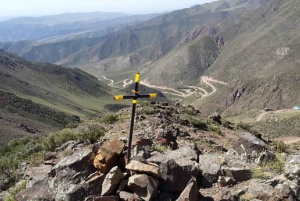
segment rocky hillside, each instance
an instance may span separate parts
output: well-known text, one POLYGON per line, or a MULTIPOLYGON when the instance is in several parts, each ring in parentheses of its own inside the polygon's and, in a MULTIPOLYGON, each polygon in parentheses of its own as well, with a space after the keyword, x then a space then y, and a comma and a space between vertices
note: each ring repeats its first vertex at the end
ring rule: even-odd
POLYGON ((299 57, 298 55, 300 48, 298 41, 299 35, 297 31, 299 28, 299 1, 290 1, 274 0, 259 9, 235 18, 230 19, 220 24, 219 37, 224 38, 226 45, 221 51, 217 59, 206 72, 207 75, 224 81, 230 83, 227 88, 222 88, 209 99, 207 103, 203 104, 203 110, 209 105, 211 110, 218 108, 219 111, 226 111, 230 113, 247 108, 262 108, 266 107, 274 109, 291 108, 295 105, 299 104, 300 96, 299 86, 300 82, 299 71, 299 57))
POLYGON ((242 1, 231 0, 227 1, 223 0, 209 4, 201 5, 168 13, 123 29, 99 38, 87 38, 57 42, 45 43, 6 43, 0 44, 0 47, 6 50, 14 52, 28 59, 37 61, 48 62, 70 66, 75 66, 100 77, 103 73, 115 71, 125 71, 146 68, 151 69, 155 66, 156 68, 151 72, 152 82, 157 82, 164 79, 168 85, 176 83, 178 79, 181 79, 180 75, 189 72, 188 76, 193 75, 192 79, 182 78, 189 84, 196 81, 203 73, 215 60, 218 54, 217 48, 210 41, 215 39, 211 37, 209 42, 203 42, 203 40, 192 42, 189 47, 178 50, 194 39, 204 36, 213 36, 216 32, 215 26, 223 20, 230 17, 261 6, 265 1, 252 0, 242 1), (159 74, 164 75, 166 71, 171 71, 180 65, 175 75, 176 79, 164 78, 159 74), (172 63, 179 63, 173 67, 172 63), (192 67, 192 71, 188 70, 192 67))
MULTIPOLYGON (((52 140, 44 142, 45 149, 52 152, 42 152, 43 148, 40 148, 43 163, 34 165, 23 157, 23 164, 15 167, 15 172, 22 180, 14 187, 8 188, 16 181, 8 180, 13 178, 14 174, 6 174, 12 169, 6 169, 3 162, 4 157, 0 158, 2 173, 0 177, 2 181, 0 197, 21 200, 160 200, 188 200, 192 201, 205 200, 220 200, 224 201, 237 200, 300 200, 299 181, 300 156, 294 153, 292 147, 288 148, 283 144, 263 140, 249 133, 238 130, 236 126, 216 115, 209 118, 202 117, 201 112, 196 110, 191 106, 172 105, 165 103, 146 102, 139 105, 135 122, 134 137, 131 149, 132 157, 130 161, 125 157, 128 150, 126 144, 130 121, 127 117, 130 113, 130 109, 124 109, 113 115, 109 115, 101 120, 91 122, 87 124, 52 135, 52 140), (87 139, 92 140, 91 135, 87 138, 79 138, 56 147, 51 145, 59 145, 71 138, 69 133, 88 134, 92 128, 94 133, 102 133, 102 138, 98 137, 88 143, 87 139)), ((6 157, 10 157, 9 151, 14 146, 20 148, 20 144, 15 143, 0 150, 3 154, 6 149, 6 157)), ((32 143, 28 138, 27 143, 32 143)), ((23 139, 22 143, 26 145, 23 139)))
POLYGON ((108 100, 113 98, 110 94, 110 88, 101 82, 96 78, 78 69, 70 69, 55 65, 31 62, 10 53, 0 50, 0 92, 1 96, 0 101, 0 112, 1 124, 0 128, 1 138, 1 146, 5 145, 9 140, 26 135, 37 134, 48 134, 49 132, 64 128, 69 123, 78 123, 80 119, 84 119, 92 115, 101 113, 105 104, 112 103, 108 100), (102 97, 102 105, 97 103, 102 97))

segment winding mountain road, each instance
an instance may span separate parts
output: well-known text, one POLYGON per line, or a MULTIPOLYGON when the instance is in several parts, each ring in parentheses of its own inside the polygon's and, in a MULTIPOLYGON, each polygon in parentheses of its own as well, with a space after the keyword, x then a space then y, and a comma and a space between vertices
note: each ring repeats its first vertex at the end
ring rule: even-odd
MULTIPOLYGON (((212 83, 212 82, 220 84, 227 85, 227 83, 206 76, 202 76, 200 79, 202 84, 208 85, 212 90, 213 91, 209 92, 205 89, 197 86, 184 86, 184 88, 180 90, 165 86, 159 86, 151 84, 147 81, 148 78, 145 79, 140 81, 140 84, 144 85, 148 87, 163 90, 162 93, 169 94, 180 97, 188 97, 194 94, 200 94, 202 99, 211 95, 217 91, 217 89, 212 83)), ((133 83, 133 81, 127 79, 116 82, 114 82, 114 80, 106 78, 105 76, 101 77, 105 80, 109 81, 109 86, 114 87, 115 87, 116 84, 123 83, 122 87, 124 88, 129 85, 133 83)))

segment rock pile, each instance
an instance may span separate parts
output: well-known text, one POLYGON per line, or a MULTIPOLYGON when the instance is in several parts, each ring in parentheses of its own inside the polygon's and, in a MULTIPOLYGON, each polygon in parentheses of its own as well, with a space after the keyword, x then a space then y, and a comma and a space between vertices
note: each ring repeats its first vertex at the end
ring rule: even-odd
MULTIPOLYGON (((219 141, 224 141, 225 136, 217 136, 206 131, 196 130, 187 119, 179 118, 175 114, 183 114, 185 110, 197 115, 199 112, 190 107, 183 109, 178 106, 171 106, 167 104, 153 105, 157 113, 146 116, 139 114, 136 121, 143 125, 144 130, 137 130, 131 149, 133 158, 128 162, 125 154, 130 147, 126 147, 127 137, 116 138, 111 130, 116 128, 111 125, 110 138, 92 145, 86 145, 70 142, 59 148, 54 152, 46 154, 45 162, 38 167, 32 167, 28 173, 29 181, 26 189, 17 194, 17 200, 23 201, 32 200, 56 201, 63 200, 109 201, 122 200, 128 201, 133 200, 181 201, 188 200, 192 201, 219 200, 225 201, 246 200, 267 200, 271 201, 288 200, 300 200, 300 155, 288 155, 282 169, 282 174, 273 175, 265 178, 255 178, 253 170, 267 164, 275 164, 277 159, 273 151, 265 142, 249 133, 241 133, 228 150, 208 151, 195 142, 200 139, 207 143, 213 144, 212 140, 219 141), (59 160, 57 154, 69 148, 73 154, 59 160), (163 150, 154 149, 159 145, 169 149, 163 150), (150 127, 151 120, 156 125, 150 127)), ((122 126, 120 130, 125 130, 122 126)))
MULTIPOLYGON (((300 195, 299 189, 300 175, 300 156, 292 155, 288 157, 285 166, 285 174, 267 180, 257 179, 251 180, 250 184, 239 190, 230 190, 229 187, 251 179, 251 166, 258 165, 248 160, 247 156, 238 153, 233 149, 223 154, 199 154, 197 147, 189 146, 180 147, 179 149, 163 153, 152 151, 148 158, 143 157, 138 160, 133 159, 125 166, 123 151, 125 144, 117 139, 104 142, 100 148, 97 155, 90 149, 82 147, 76 150, 72 155, 62 159, 56 165, 49 169, 49 165, 42 165, 31 170, 37 174, 31 176, 32 181, 28 183, 27 188, 17 195, 17 199, 21 201, 24 200, 91 200, 95 201, 118 200, 188 200, 192 201, 205 200, 205 197, 201 193, 202 188, 220 188, 220 200, 225 201, 238 200, 242 196, 246 196, 260 200, 297 200, 300 195)), ((247 139, 257 143, 257 139, 253 136, 247 139)), ((252 146, 244 146, 246 152, 253 148, 252 146)), ((254 150, 263 153, 267 150, 260 148, 254 150)), ((233 147, 236 147, 241 140, 240 138, 233 147)), ((243 139, 245 133, 240 135, 243 139)))

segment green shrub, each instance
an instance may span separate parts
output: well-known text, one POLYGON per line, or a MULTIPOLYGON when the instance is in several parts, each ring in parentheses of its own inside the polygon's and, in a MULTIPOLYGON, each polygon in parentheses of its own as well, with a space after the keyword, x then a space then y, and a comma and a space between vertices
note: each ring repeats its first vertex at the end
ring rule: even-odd
POLYGON ((207 130, 207 126, 206 123, 200 120, 192 118, 189 119, 190 124, 191 124, 196 128, 203 130, 207 130))
POLYGON ((284 152, 287 153, 288 146, 286 145, 281 141, 276 141, 275 144, 277 152, 282 153, 284 152))
POLYGON ((103 126, 98 123, 89 123, 89 124, 85 126, 80 126, 82 127, 78 128, 78 131, 76 135, 77 140, 82 142, 87 140, 88 141, 91 143, 94 143, 99 140, 100 137, 104 136, 105 132, 105 130, 103 126))
POLYGON ((105 116, 101 119, 102 124, 103 123, 110 123, 111 124, 117 121, 118 121, 118 115, 114 114, 109 114, 105 116))
POLYGON ((212 125, 208 125, 208 130, 219 135, 223 134, 222 133, 219 127, 212 125))

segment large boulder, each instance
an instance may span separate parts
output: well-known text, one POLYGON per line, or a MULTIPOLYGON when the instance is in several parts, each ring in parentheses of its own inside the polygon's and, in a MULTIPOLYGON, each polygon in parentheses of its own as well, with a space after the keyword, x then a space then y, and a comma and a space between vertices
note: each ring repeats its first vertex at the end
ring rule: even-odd
POLYGON ((30 187, 20 192, 17 196, 17 200, 48 200, 46 201, 55 200, 75 200, 77 199, 82 200, 93 192, 99 193, 93 187, 95 183, 91 180, 85 180, 92 174, 97 170, 93 167, 93 162, 95 155, 92 151, 87 148, 80 148, 71 155, 63 159, 53 167, 46 178, 42 180, 37 180, 36 182, 32 183, 30 187))
POLYGON ((159 181, 155 178, 144 174, 139 174, 129 177, 128 186, 136 195, 144 200, 149 201, 157 197, 159 181))
POLYGON ((123 142, 118 140, 114 139, 115 140, 107 141, 103 144, 99 150, 97 155, 94 160, 94 166, 98 169, 103 173, 106 173, 110 171, 110 169, 116 165, 119 159, 119 157, 122 152, 125 145, 123 142))
POLYGON ((274 198, 274 187, 273 187, 270 185, 263 183, 259 180, 252 180, 252 181, 249 186, 248 191, 249 194, 254 198, 261 200, 274 200, 271 198, 274 198))
POLYGON ((166 192, 182 192, 193 177, 197 178, 199 170, 197 162, 198 156, 197 152, 191 147, 182 147, 177 150, 168 152, 169 153, 164 154, 156 152, 152 153, 152 156, 147 161, 158 164, 161 175, 160 180, 160 190, 166 192))
POLYGON ((197 164, 195 164, 195 162, 183 159, 176 161, 174 159, 170 159, 165 162, 164 162, 159 165, 161 174, 160 182, 160 186, 159 187, 161 191, 168 192, 182 192, 193 177, 197 178, 199 170, 197 164))
POLYGON ((253 155, 253 153, 257 153, 257 154, 267 150, 269 151, 269 148, 267 144, 263 141, 250 133, 246 132, 240 134, 240 138, 234 143, 233 148, 238 154, 243 155, 241 154, 249 155, 253 155))

